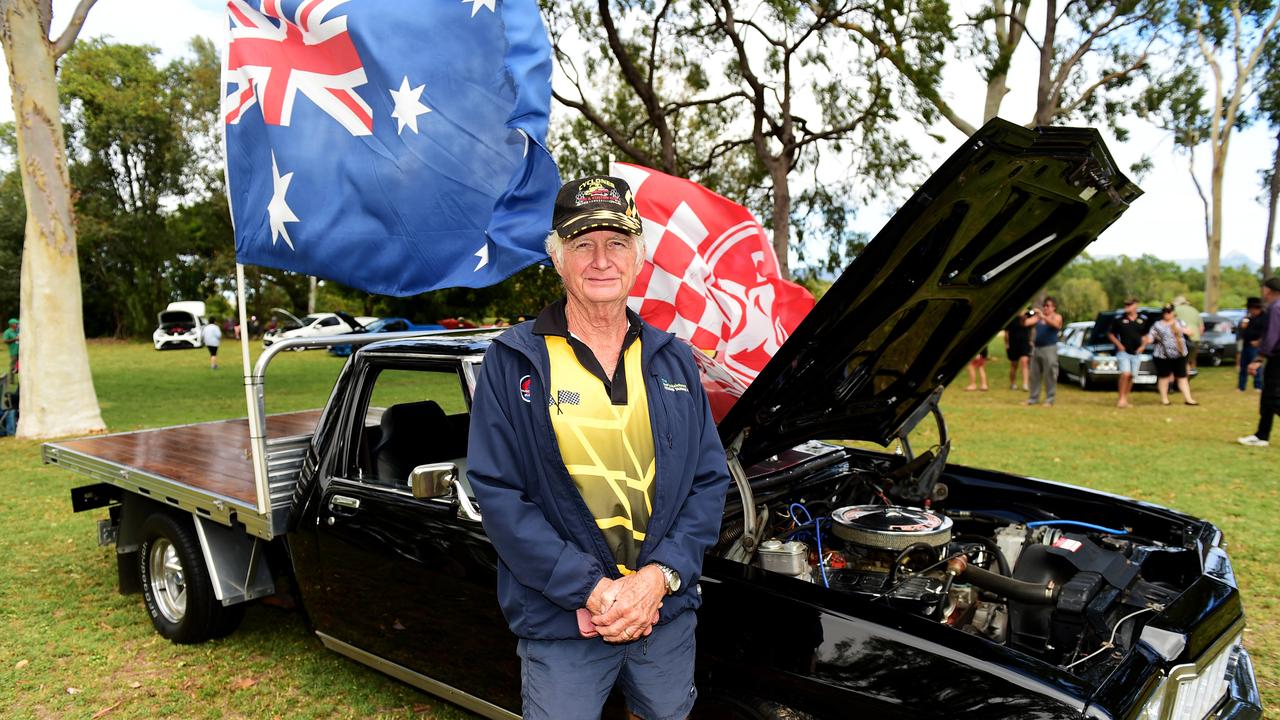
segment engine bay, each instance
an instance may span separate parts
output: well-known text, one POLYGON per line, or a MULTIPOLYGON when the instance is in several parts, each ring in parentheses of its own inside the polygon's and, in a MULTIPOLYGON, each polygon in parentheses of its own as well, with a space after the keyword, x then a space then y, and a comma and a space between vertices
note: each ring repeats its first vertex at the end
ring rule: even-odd
POLYGON ((894 608, 1019 651, 1083 676, 1107 673, 1136 643, 1147 620, 1177 598, 1199 573, 1199 562, 1195 549, 1174 538, 1141 538, 1130 528, 1105 526, 1057 512, 1052 506, 969 508, 947 501, 948 490, 938 462, 918 463, 914 473, 898 472, 911 462, 889 455, 870 462, 826 445, 826 459, 783 459, 752 478, 755 511, 754 536, 744 534, 741 522, 727 524, 717 551, 729 559, 894 608), (931 472, 930 497, 902 498, 895 489, 919 488, 918 473, 931 472))

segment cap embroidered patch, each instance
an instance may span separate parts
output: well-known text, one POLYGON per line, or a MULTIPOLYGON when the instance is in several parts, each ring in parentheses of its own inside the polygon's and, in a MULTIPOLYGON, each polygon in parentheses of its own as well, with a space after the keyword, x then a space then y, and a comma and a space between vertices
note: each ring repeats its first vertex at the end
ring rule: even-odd
POLYGON ((575 197, 575 204, 580 207, 589 203, 606 202, 617 204, 622 204, 622 199, 615 184, 605 177, 593 177, 585 180, 579 184, 575 197))

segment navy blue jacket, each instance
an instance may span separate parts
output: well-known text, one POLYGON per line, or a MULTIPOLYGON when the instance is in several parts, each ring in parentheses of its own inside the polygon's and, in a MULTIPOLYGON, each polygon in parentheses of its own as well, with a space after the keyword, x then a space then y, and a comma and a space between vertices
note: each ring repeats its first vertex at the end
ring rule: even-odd
MULTIPOLYGON (((564 465, 551 423, 548 406, 549 360, 543 338, 532 333, 532 321, 513 327, 494 341, 486 353, 473 398, 468 449, 468 476, 482 515, 485 531, 499 554, 498 599, 512 632, 525 639, 579 638, 576 614, 602 577, 619 578, 615 559, 564 465)), ((701 599, 697 586, 704 554, 718 536, 730 479, 723 447, 720 442, 690 346, 646 324, 641 329, 642 364, 655 443, 656 483, 652 512, 638 559, 638 567, 655 561, 677 570, 683 583, 679 592, 664 599, 660 623, 699 606, 701 599)))

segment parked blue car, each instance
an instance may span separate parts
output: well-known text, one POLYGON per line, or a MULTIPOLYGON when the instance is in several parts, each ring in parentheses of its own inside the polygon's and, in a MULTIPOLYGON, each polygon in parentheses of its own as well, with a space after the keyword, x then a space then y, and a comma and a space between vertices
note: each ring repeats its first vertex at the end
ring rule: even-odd
MULTIPOLYGON (((445 330, 444 326, 437 324, 416 324, 405 318, 399 317, 386 317, 378 320, 366 326, 365 332, 374 333, 383 333, 413 331, 428 331, 445 330)), ((341 357, 346 357, 352 354, 352 345, 335 345, 328 349, 329 354, 341 357)))

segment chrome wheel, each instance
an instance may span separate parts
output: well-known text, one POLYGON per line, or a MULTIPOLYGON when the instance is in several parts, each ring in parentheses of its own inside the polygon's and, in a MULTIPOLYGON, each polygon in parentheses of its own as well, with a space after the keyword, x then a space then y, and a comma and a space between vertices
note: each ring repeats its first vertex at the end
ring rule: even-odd
POLYGON ((177 624, 181 622, 186 614, 187 602, 187 587, 183 568, 175 547, 168 539, 161 537, 155 540, 151 546, 148 559, 150 589, 157 608, 167 621, 177 624))

